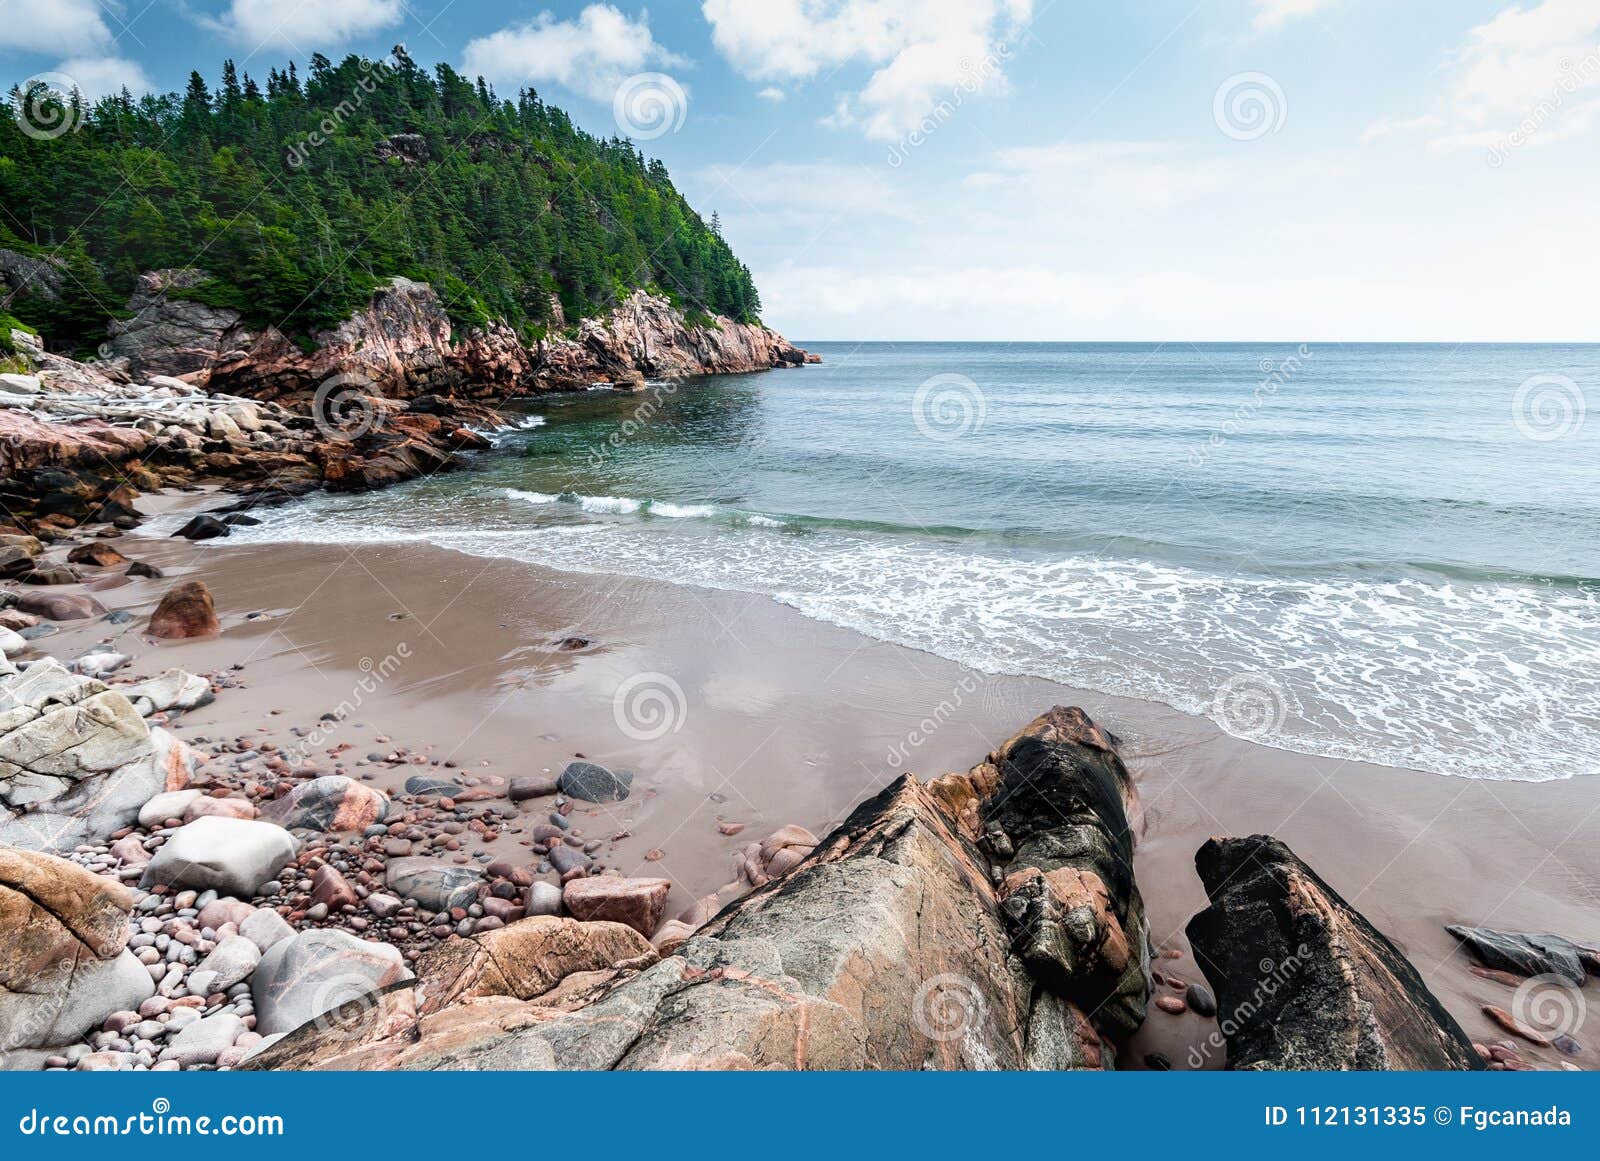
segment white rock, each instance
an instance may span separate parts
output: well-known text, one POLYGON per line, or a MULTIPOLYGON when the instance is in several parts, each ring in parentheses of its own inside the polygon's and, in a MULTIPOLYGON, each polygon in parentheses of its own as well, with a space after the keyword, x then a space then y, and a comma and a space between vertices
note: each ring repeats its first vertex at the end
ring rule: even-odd
POLYGON ((221 894, 252 898, 296 853, 300 844, 288 831, 269 823, 207 815, 184 825, 156 852, 142 879, 142 884, 214 889, 221 894))
POLYGON ((201 796, 202 791, 194 789, 185 789, 158 794, 147 802, 139 811, 138 820, 141 827, 154 828, 167 819, 181 819, 188 805, 201 796))
POLYGON ((13 630, 0 626, 0 653, 8 658, 29 648, 29 642, 13 630))
POLYGON ((41 393, 43 389, 39 377, 35 375, 10 373, 0 374, 0 391, 15 394, 36 395, 41 393))
POLYGON ((265 952, 275 944, 293 936, 294 930, 277 911, 269 907, 259 907, 239 924, 239 934, 253 943, 261 952, 265 952))
POLYGON ((214 700, 212 686, 206 679, 174 667, 144 682, 120 688, 123 693, 137 704, 139 698, 146 699, 155 712, 176 709, 186 710, 204 706, 214 700))
POLYGON ((62 983, 47 994, 12 992, 0 987, 0 1049, 44 1047, 73 1043, 103 1023, 114 1011, 135 1010, 154 994, 154 984, 144 965, 129 951, 125 950, 109 960, 81 959, 61 976, 62 983))
POLYGON ((253 941, 242 935, 232 935, 222 939, 215 948, 198 966, 195 972, 190 974, 190 989, 194 993, 194 975, 202 971, 214 973, 215 977, 205 992, 224 991, 249 977, 256 967, 261 957, 261 951, 253 941))
POLYGON ((162 1061, 173 1060, 184 1066, 199 1064, 213 1064, 222 1051, 232 1046, 234 1041, 246 1030, 240 1017, 230 1012, 219 1012, 190 1024, 176 1035, 161 1055, 162 1061))

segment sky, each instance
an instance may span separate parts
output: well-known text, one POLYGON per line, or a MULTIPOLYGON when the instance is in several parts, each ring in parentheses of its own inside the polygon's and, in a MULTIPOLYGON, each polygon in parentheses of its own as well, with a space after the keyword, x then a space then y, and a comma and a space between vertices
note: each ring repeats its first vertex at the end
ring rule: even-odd
POLYGON ((1591 283, 1600 265, 1600 0, 1125 0, 711 0, 653 4, 426 0, 0 0, 0 65, 8 83, 43 73, 63 73, 86 92, 181 88, 191 68, 214 82, 226 57, 256 76, 315 52, 381 57, 397 43, 423 64, 444 61, 510 95, 528 85, 597 135, 626 134, 663 162, 702 214, 717 212, 729 243, 755 274, 767 322, 796 340, 1585 341, 1600 339, 1591 283))

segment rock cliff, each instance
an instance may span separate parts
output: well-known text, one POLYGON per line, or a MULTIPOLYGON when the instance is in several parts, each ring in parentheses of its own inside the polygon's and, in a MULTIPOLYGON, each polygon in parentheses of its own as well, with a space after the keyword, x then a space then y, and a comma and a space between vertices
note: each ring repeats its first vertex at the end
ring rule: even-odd
POLYGON ((605 317, 581 320, 573 337, 552 337, 527 344, 505 326, 457 330, 431 285, 397 277, 375 294, 368 307, 333 328, 310 336, 309 351, 271 326, 256 333, 243 326, 237 312, 207 306, 181 294, 204 280, 204 274, 191 270, 166 270, 144 274, 129 304, 130 319, 114 324, 105 354, 135 376, 186 376, 215 390, 260 399, 290 399, 309 396, 332 377, 341 376, 397 400, 438 393, 480 398, 576 387, 640 375, 672 377, 749 371, 802 364, 808 356, 772 330, 719 317, 694 325, 666 299, 637 290, 605 317))

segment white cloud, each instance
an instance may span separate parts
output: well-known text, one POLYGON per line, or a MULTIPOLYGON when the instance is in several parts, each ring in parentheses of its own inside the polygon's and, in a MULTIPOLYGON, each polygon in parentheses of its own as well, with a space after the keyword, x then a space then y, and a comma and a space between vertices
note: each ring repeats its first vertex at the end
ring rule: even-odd
POLYGON ((576 20, 562 21, 547 11, 527 23, 507 27, 467 43, 462 70, 471 77, 481 75, 493 82, 510 86, 554 82, 596 101, 611 101, 623 79, 649 66, 672 67, 688 64, 655 40, 644 12, 634 21, 610 4, 593 4, 583 9, 576 20))
POLYGON ((786 94, 781 88, 773 87, 768 87, 760 90, 757 95, 760 99, 774 103, 778 103, 786 100, 786 94))
POLYGON ((1049 204, 1069 201, 1081 208, 1112 214, 1130 210, 1165 210, 1192 199, 1225 190, 1233 176, 1228 163, 1212 158, 1200 157, 1178 145, 1155 141, 1095 142, 1068 142, 1000 150, 992 159, 993 168, 977 171, 965 180, 973 188, 1005 188, 1011 194, 1049 204))
POLYGON ((137 62, 121 57, 71 57, 59 64, 58 71, 70 78, 89 101, 94 101, 104 96, 116 93, 125 87, 136 97, 155 90, 155 86, 137 62))
POLYGON ((811 79, 853 63, 873 69, 863 88, 841 98, 826 125, 858 124, 869 137, 892 141, 917 126, 928 113, 958 90, 973 93, 1003 88, 1005 59, 1016 49, 1006 39, 1019 33, 1032 14, 1032 0, 704 0, 703 12, 712 25, 714 46, 746 77, 755 81, 798 81, 811 79))
POLYGON ((1427 144, 1434 153, 1478 148, 1501 154, 1521 145, 1547 145, 1587 134, 1600 110, 1600 7, 1591 0, 1546 0, 1530 7, 1509 6, 1487 22, 1471 29, 1463 46, 1446 61, 1447 86, 1436 100, 1435 111, 1409 119, 1384 119, 1367 130, 1367 140, 1408 129, 1434 133, 1427 144))
POLYGON ((0 0, 0 48, 54 54, 84 53, 104 48, 111 43, 112 35, 103 18, 98 0, 0 0))
POLYGON ((1296 18, 1312 15, 1331 6, 1336 0, 1253 0, 1256 11, 1253 26, 1256 32, 1273 31, 1296 18))
POLYGON ((218 18, 202 18, 201 24, 220 32, 251 51, 268 47, 299 53, 335 47, 400 23, 405 10, 402 0, 232 0, 228 9, 218 18))

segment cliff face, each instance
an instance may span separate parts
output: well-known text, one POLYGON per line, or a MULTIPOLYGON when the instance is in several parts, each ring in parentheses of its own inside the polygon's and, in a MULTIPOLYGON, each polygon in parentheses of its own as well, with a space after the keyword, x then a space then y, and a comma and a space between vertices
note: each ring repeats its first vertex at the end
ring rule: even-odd
POLYGON ((576 338, 550 338, 528 346, 510 329, 498 325, 458 333, 430 285, 396 277, 362 310, 332 329, 313 334, 310 353, 273 327, 252 333, 234 311, 211 307, 171 294, 204 280, 196 271, 158 271, 145 274, 129 304, 131 319, 114 324, 106 353, 134 376, 181 375, 217 391, 267 400, 307 396, 332 377, 339 375, 392 398, 406 399, 425 394, 453 394, 476 398, 581 387, 598 381, 752 371, 804 363, 806 354, 769 329, 720 317, 694 327, 668 300, 638 290, 606 317, 582 320, 576 338))

